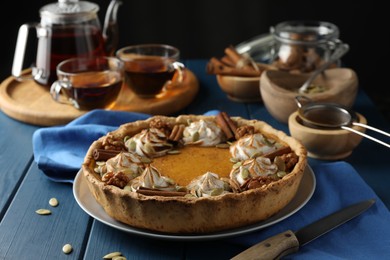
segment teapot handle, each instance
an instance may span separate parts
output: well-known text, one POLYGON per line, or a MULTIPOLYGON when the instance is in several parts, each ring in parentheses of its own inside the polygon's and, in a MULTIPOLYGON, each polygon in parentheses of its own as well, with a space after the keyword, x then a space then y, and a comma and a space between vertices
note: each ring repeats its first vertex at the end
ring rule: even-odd
POLYGON ((12 70, 12 75, 18 80, 32 79, 40 75, 36 68, 33 68, 32 74, 26 75, 22 73, 25 55, 26 47, 29 31, 32 28, 37 28, 38 24, 36 23, 27 23, 20 26, 18 33, 17 41, 14 56, 12 70))

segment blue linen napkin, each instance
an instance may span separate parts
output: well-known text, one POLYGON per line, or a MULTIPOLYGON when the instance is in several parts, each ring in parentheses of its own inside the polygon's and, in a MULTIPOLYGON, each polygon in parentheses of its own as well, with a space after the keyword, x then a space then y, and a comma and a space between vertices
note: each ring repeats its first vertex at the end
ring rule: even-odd
POLYGON ((34 160, 37 164, 39 169, 48 177, 53 181, 62 182, 68 182, 72 183, 76 174, 81 167, 84 157, 91 143, 111 131, 117 129, 119 125, 129 122, 147 119, 150 115, 139 113, 133 113, 118 111, 110 111, 97 109, 90 111, 66 125, 39 129, 34 132, 32 141, 33 145, 34 160))
POLYGON ((245 235, 230 239, 229 242, 241 245, 247 248, 263 240, 282 232, 289 230, 296 231, 305 226, 323 217, 349 205, 365 200, 373 198, 377 201, 370 209, 355 218, 300 248, 298 252, 283 259, 369 259, 383 258, 385 256, 390 256, 390 212, 373 190, 368 186, 352 166, 344 161, 334 162, 322 163, 312 167, 315 175, 317 184, 316 189, 312 197, 306 205, 296 213, 288 218, 278 223, 267 228, 251 234, 245 235))

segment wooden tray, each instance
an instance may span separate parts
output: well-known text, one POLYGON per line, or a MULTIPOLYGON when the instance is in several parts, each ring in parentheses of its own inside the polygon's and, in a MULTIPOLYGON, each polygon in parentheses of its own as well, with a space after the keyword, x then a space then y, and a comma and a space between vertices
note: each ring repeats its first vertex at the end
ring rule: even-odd
MULTIPOLYGON (((13 118, 20 121, 36 125, 49 126, 65 124, 89 111, 80 111, 70 105, 61 104, 54 101, 50 95, 48 87, 41 86, 32 80, 18 81, 11 75, 0 84, 0 107, 4 113, 13 118)), ((190 70, 186 69, 183 82, 154 98, 148 99, 142 99, 138 97, 128 88, 124 84, 115 105, 111 110, 135 112, 145 113, 155 115, 168 115, 177 112, 190 104, 198 92, 199 88, 199 84, 197 78, 190 70)), ((24 73, 30 73, 27 69, 24 73)))

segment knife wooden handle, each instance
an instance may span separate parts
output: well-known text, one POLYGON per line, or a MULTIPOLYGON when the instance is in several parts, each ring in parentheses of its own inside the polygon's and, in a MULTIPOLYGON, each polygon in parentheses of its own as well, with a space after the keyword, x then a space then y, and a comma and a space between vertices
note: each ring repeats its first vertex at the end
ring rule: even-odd
POLYGON ((299 243, 295 235, 290 229, 284 232, 276 235, 256 244, 232 258, 232 260, 263 259, 278 259, 284 256, 298 251, 299 247, 299 243))

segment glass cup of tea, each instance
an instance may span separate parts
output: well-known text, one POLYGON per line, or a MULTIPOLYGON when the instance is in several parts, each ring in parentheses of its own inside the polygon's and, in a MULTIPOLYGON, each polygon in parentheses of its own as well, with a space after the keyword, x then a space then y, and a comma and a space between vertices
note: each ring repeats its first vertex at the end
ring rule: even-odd
POLYGON ((51 86, 50 92, 53 99, 60 103, 69 104, 80 110, 90 110, 100 108, 106 109, 113 107, 122 87, 124 75, 124 63, 116 57, 94 57, 92 58, 74 58, 63 61, 57 65, 56 71, 58 80, 54 82, 51 86))
POLYGON ((134 45, 121 48, 116 53, 117 58, 118 58, 124 62, 125 70, 125 83, 135 94, 141 98, 153 98, 174 86, 178 86, 183 80, 183 70, 185 66, 179 62, 180 52, 176 47, 163 44, 141 44, 139 45, 134 45))

